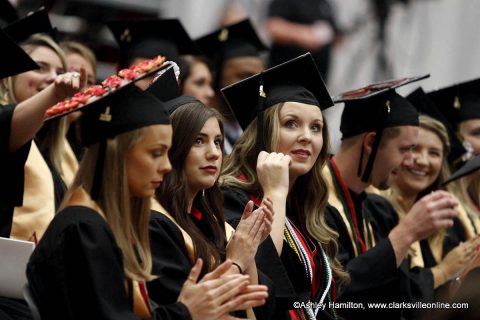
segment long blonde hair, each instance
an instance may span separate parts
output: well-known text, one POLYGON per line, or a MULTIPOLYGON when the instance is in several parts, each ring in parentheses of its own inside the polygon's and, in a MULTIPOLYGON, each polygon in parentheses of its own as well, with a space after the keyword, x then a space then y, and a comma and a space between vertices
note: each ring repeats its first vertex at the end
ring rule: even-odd
MULTIPOLYGON (((64 153, 64 146, 66 131, 66 121, 68 120, 64 117, 52 120, 45 124, 37 135, 36 139, 40 150, 48 159, 57 172, 61 174, 63 173, 61 162, 60 155, 64 153)), ((64 52, 56 42, 49 36, 45 34, 34 34, 22 43, 21 46, 27 54, 31 54, 37 47, 47 47, 56 53, 61 61, 64 70, 68 70, 68 66, 64 52)), ((4 103, 15 103, 19 102, 15 96, 14 80, 17 76, 13 76, 3 79, 0 91, 3 97, 4 103)))
MULTIPOLYGON (((300 210, 304 215, 306 227, 310 235, 321 243, 331 262, 332 271, 337 279, 342 283, 348 282, 349 277, 336 257, 338 250, 338 234, 325 223, 325 211, 328 200, 328 187, 322 175, 322 170, 328 158, 329 143, 326 123, 322 129, 323 145, 319 156, 312 169, 306 174, 298 178, 290 192, 289 198, 292 199, 292 204, 304 210, 300 210)), ((222 186, 239 188, 249 193, 261 194, 262 190, 256 174, 256 168, 257 154, 256 150, 257 120, 255 119, 248 127, 236 143, 232 153, 226 159, 220 182, 222 186), (237 179, 239 175, 243 175, 247 178, 243 180, 237 179)), ((272 152, 276 150, 280 137, 280 111, 285 103, 279 103, 265 110, 264 117, 264 139, 267 152, 272 152)))
MULTIPOLYGON (((128 185, 126 162, 128 152, 144 138, 144 129, 137 129, 116 136, 107 140, 100 193, 96 202, 101 209, 104 216, 112 230, 118 245, 122 251, 124 262, 124 270, 127 277, 133 280, 152 280, 151 274, 152 262, 148 229, 150 212, 150 198, 131 197, 128 185)), ((67 201, 77 188, 82 187, 89 192, 92 188, 99 148, 99 142, 88 148, 82 161, 74 181, 65 198, 67 201)))

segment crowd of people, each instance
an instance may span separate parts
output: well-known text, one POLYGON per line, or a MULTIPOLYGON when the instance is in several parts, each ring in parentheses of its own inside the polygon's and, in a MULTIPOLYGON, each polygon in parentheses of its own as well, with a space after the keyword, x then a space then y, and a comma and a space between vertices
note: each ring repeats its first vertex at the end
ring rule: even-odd
MULTIPOLYGON (((335 27, 326 8, 309 11, 309 2, 297 10, 312 14, 306 21, 286 22, 283 17, 294 13, 281 1, 273 1, 278 16, 271 19, 268 27, 275 33, 274 58, 268 65, 263 58, 269 51, 248 19, 226 26, 193 41, 177 19, 106 21, 121 50, 119 70, 162 55, 166 61, 160 71, 154 70, 70 112, 46 119, 47 109, 98 82, 95 54, 87 45, 71 39, 60 39, 44 8, 1 28, 2 57, 0 64, 0 237, 33 242, 36 246, 25 268, 26 275, 25 300, 6 296, 0 298, 0 320, 45 319, 354 319, 372 317, 391 319, 458 319, 458 312, 391 306, 421 303, 432 305, 468 301, 474 296, 480 262, 480 79, 470 80, 427 93, 421 87, 404 97, 395 89, 428 77, 422 76, 374 83, 332 97, 324 82, 335 27), (332 155, 325 110, 344 103, 340 126, 342 138, 338 152, 332 155), (313 54, 293 40, 306 27, 318 37, 313 54)), ((466 320, 478 317, 474 302, 464 310, 466 320)))

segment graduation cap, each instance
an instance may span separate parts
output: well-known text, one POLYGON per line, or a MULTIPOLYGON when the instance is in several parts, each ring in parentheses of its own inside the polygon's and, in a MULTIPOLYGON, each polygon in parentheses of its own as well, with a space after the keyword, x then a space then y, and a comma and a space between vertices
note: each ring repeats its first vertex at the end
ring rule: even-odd
POLYGON ((204 54, 210 57, 214 60, 219 59, 223 61, 235 57, 249 57, 247 56, 259 57, 260 52, 268 49, 265 44, 261 41, 256 32, 249 19, 245 19, 240 22, 223 27, 194 41, 204 54))
POLYGON ((15 75, 21 73, 31 70, 38 69, 39 67, 22 48, 17 45, 4 31, 0 29, 0 43, 2 43, 2 59, 0 59, 0 79, 15 75))
POLYGON ((152 94, 158 99, 164 102, 165 107, 168 113, 172 114, 176 109, 185 104, 195 102, 200 102, 197 98, 189 96, 182 96, 181 92, 178 85, 173 66, 168 68, 157 78, 154 81, 147 90, 148 92, 152 94))
POLYGON ((16 10, 12 5, 9 0, 0 0, 0 27, 4 27, 7 24, 19 19, 19 18, 18 14, 16 10))
POLYGON ((123 133, 144 127, 157 124, 170 124, 169 118, 163 103, 151 94, 136 87, 133 82, 128 85, 120 89, 114 91, 105 97, 89 104, 87 108, 82 109, 83 115, 80 119, 80 130, 81 142, 83 146, 88 146, 96 143, 100 143, 98 155, 91 193, 92 200, 97 200, 100 193, 107 140, 123 133))
POLYGON ((52 27, 48 14, 45 8, 42 7, 37 11, 29 15, 6 26, 4 30, 8 35, 18 43, 20 43, 28 39, 31 35, 39 33, 45 33, 52 37, 55 41, 57 37, 57 29, 52 27))
POLYGON ((428 93, 428 95, 438 108, 445 116, 448 119, 455 129, 457 129, 457 125, 461 122, 472 119, 480 119, 480 78, 456 84, 434 91, 428 93))
POLYGON ((363 182, 367 182, 370 176, 384 129, 389 127, 406 126, 418 126, 418 112, 414 106, 405 98, 396 93, 395 89, 404 85, 427 78, 430 75, 397 79, 372 84, 358 89, 345 92, 334 98, 335 102, 344 102, 345 104, 341 119, 340 130, 342 133, 342 139, 348 138, 362 133, 371 132, 377 132, 372 146, 372 150, 363 173, 361 167, 363 159, 363 145, 357 173, 363 182))
POLYGON ((480 170, 480 155, 477 155, 476 157, 468 161, 459 169, 455 172, 447 179, 442 183, 442 186, 446 185, 451 182, 463 177, 475 171, 476 171, 480 170))
POLYGON ((198 49, 178 19, 144 19, 140 20, 128 20, 112 21, 107 24, 120 47, 122 57, 121 60, 121 66, 125 66, 135 58, 152 58, 160 54, 166 56, 167 60, 178 62, 180 55, 189 54, 200 54, 198 49))
POLYGON ((419 113, 424 114, 433 118, 441 122, 445 127, 448 133, 450 145, 450 152, 448 155, 448 162, 454 164, 458 162, 467 151, 463 145, 461 141, 455 132, 451 124, 446 118, 444 114, 437 108, 433 102, 420 86, 406 97, 419 112, 419 113))
POLYGON ((266 70, 263 72, 245 79, 221 89, 223 95, 236 119, 244 131, 257 116, 258 125, 257 130, 257 147, 258 151, 264 150, 263 131, 263 111, 276 104, 284 102, 298 102, 317 106, 323 110, 333 106, 333 102, 313 59, 310 53, 308 53, 266 70))

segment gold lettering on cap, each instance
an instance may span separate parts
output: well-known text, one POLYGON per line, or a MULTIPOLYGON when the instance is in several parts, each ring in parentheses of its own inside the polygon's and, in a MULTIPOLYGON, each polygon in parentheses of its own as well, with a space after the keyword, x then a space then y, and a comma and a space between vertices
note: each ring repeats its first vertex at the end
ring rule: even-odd
POLYGON ((228 40, 229 34, 229 30, 227 28, 223 28, 219 34, 218 36, 218 40, 222 42, 224 42, 228 40))
POLYGON ((461 105, 460 100, 458 96, 455 96, 453 106, 456 109, 460 109, 461 105))
POLYGON ((108 107, 110 106, 106 107, 106 109, 104 113, 100 114, 99 120, 102 121, 106 122, 110 122, 112 119, 112 115, 110 113, 110 107, 108 107))
POLYGON ((387 100, 385 106, 386 104, 387 110, 388 115, 391 111, 391 104, 390 100, 387 100))
POLYGON ((263 85, 260 85, 259 90, 259 96, 264 97, 262 98, 266 98, 266 94, 263 89, 263 85))
POLYGON ((126 28, 121 35, 120 38, 121 41, 129 43, 132 41, 132 38, 130 30, 127 28, 126 28))

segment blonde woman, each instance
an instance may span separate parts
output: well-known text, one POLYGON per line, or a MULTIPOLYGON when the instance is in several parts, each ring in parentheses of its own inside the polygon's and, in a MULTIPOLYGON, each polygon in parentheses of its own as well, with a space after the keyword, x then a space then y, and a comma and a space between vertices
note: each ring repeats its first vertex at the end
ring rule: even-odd
POLYGON ((273 203, 274 219, 270 236, 259 248, 256 259, 258 269, 271 278, 276 287, 276 307, 271 318, 276 319, 304 318, 313 319, 318 317, 335 318, 337 312, 327 303, 335 301, 335 281, 345 281, 348 277, 335 257, 337 252, 336 235, 325 223, 328 192, 321 171, 328 157, 328 136, 322 110, 333 104, 311 57, 308 53, 222 90, 244 131, 226 162, 220 181, 224 189, 226 219, 234 224, 238 223, 245 204, 251 199, 259 206, 262 200, 267 198, 273 203), (319 302, 326 303, 327 308, 320 311, 319 302))
MULTIPOLYGON (((416 201, 425 195, 439 188, 442 182, 446 180, 450 175, 447 162, 447 156, 450 150, 450 145, 447 131, 442 123, 428 116, 419 116, 419 123, 420 129, 417 143, 412 152, 412 161, 403 163, 396 172, 394 182, 390 190, 384 193, 396 210, 400 219, 404 218, 416 201)), ((452 248, 445 248, 445 241, 449 236, 446 229, 435 232, 426 239, 412 244, 409 254, 410 267, 430 268, 433 278, 433 289, 437 289, 443 285, 461 276, 476 256, 479 243, 476 232, 469 231, 471 229, 475 230, 477 226, 470 213, 466 212, 461 202, 457 209, 461 211, 457 223, 467 230, 467 236, 463 239, 466 243, 457 244, 452 248)), ((453 187, 452 193, 457 193, 453 187)))

